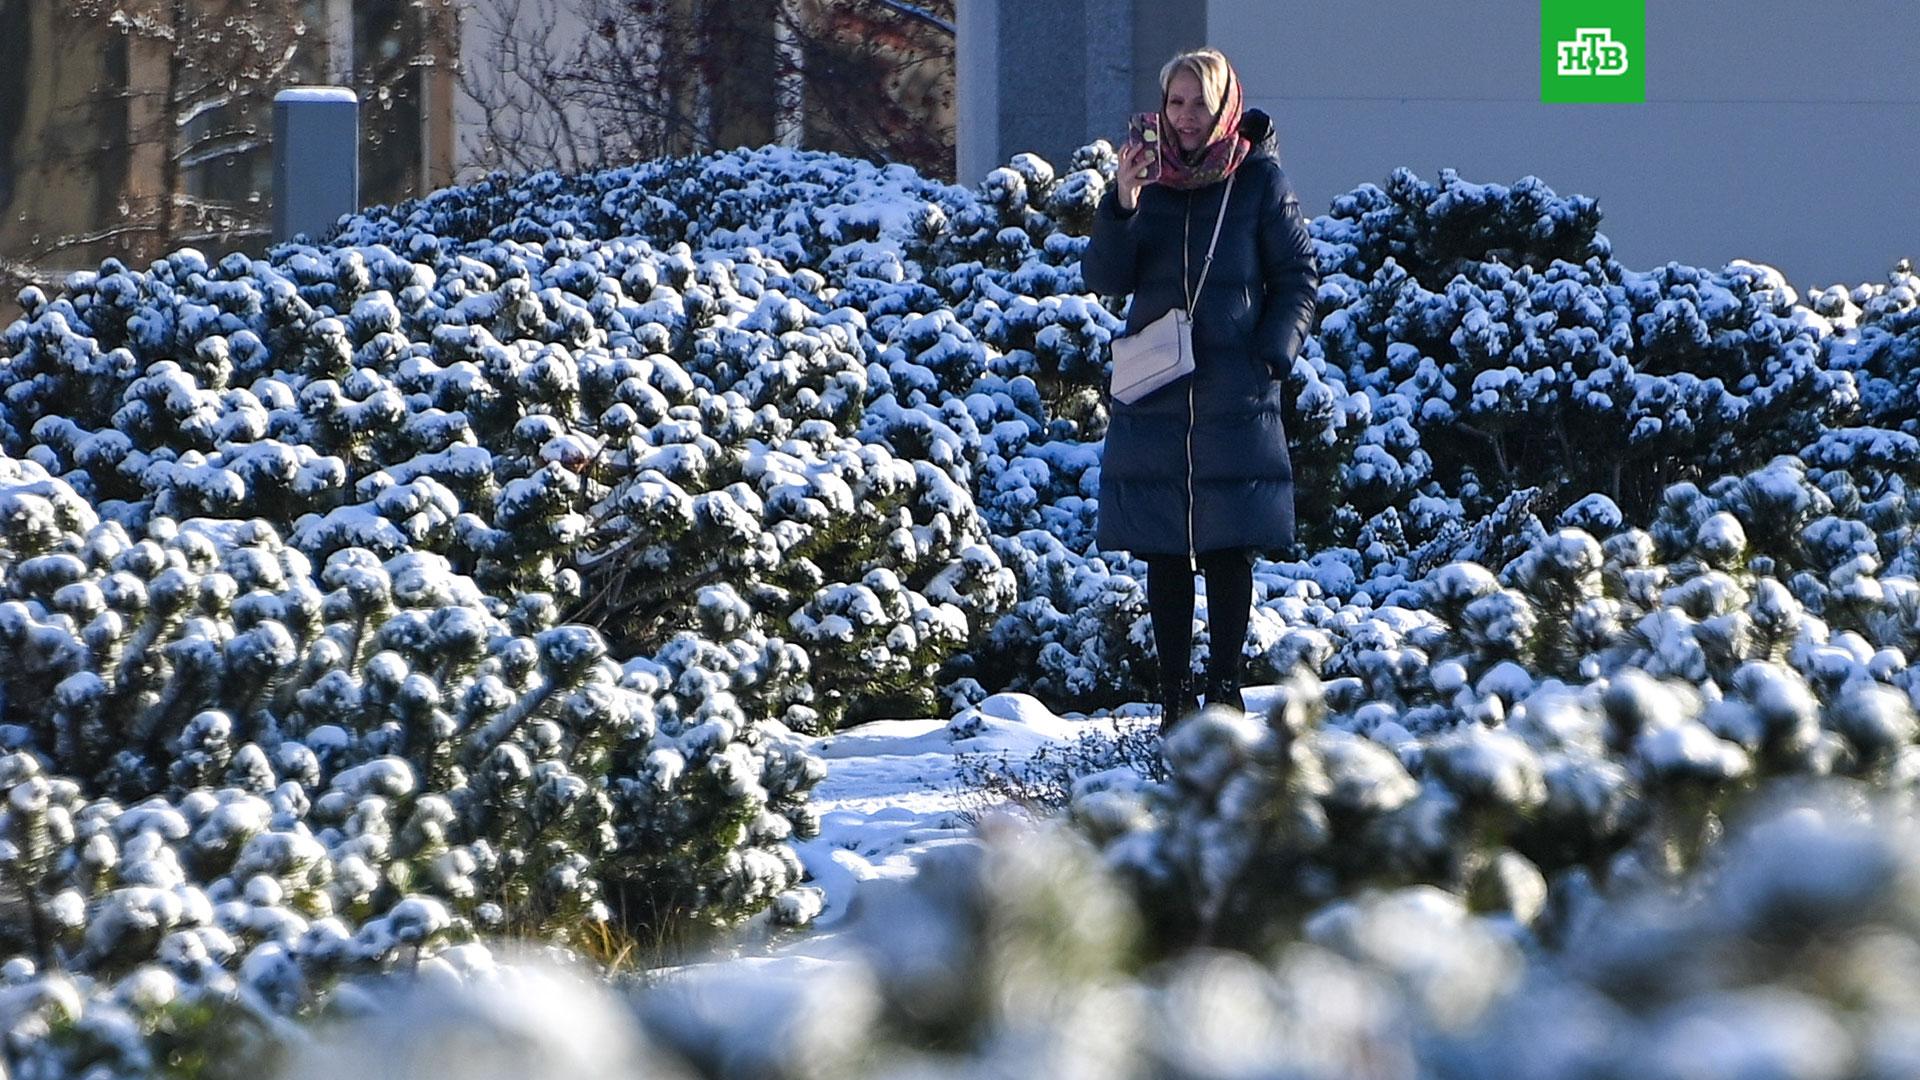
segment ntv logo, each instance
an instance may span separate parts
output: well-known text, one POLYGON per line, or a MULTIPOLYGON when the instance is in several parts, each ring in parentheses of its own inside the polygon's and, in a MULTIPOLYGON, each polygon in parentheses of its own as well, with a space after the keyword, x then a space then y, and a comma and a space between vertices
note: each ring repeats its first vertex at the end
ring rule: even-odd
POLYGON ((1651 54, 1648 49, 1644 0, 1541 0, 1539 35, 1541 101, 1561 103, 1643 102, 1651 54))
POLYGON ((1628 67, 1627 49, 1625 43, 1612 40, 1610 28, 1577 28, 1574 40, 1557 40, 1557 74, 1561 76, 1576 76, 1597 75, 1614 76, 1626 74, 1628 67))

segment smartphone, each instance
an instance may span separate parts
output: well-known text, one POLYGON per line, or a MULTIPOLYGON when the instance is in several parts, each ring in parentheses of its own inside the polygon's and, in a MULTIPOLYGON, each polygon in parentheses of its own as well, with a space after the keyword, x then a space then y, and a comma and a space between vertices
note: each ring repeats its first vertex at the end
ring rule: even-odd
POLYGON ((1143 145, 1153 152, 1146 177, 1141 178, 1150 183, 1160 179, 1163 148, 1160 124, 1160 114, 1156 112, 1137 113, 1130 119, 1128 139, 1130 144, 1143 145))

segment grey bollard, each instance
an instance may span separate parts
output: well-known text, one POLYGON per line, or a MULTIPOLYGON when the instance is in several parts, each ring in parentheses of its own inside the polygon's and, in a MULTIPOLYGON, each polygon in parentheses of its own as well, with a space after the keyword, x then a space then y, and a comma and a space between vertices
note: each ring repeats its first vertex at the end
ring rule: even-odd
POLYGON ((273 242, 281 243, 302 232, 316 238, 334 225, 339 217, 359 210, 358 127, 358 98, 352 90, 343 87, 307 86, 279 91, 274 100, 273 242))

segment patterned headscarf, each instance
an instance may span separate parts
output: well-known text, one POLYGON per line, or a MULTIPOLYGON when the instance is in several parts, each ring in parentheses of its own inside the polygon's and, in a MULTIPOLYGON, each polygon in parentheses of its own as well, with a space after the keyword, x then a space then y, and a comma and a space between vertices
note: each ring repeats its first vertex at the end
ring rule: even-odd
MULTIPOLYGON (((1243 96, 1237 72, 1228 64, 1226 89, 1204 147, 1190 158, 1170 140, 1163 147, 1159 183, 1170 188, 1188 190, 1202 187, 1223 180, 1237 169, 1251 151, 1251 143, 1238 133, 1243 111, 1243 96)), ((1163 94, 1161 130, 1171 132, 1172 126, 1166 117, 1163 94)))

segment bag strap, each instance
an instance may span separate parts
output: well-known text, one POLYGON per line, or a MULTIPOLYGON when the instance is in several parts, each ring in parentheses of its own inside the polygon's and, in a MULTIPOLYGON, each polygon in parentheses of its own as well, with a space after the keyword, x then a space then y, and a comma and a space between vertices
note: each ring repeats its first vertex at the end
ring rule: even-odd
MULTIPOLYGON (((1203 264, 1203 268, 1199 280, 1187 293, 1187 310, 1191 315, 1204 284, 1214 258, 1215 251, 1224 220, 1225 211, 1230 197, 1235 175, 1230 174, 1227 179, 1227 185, 1224 192, 1214 228, 1203 264)), ((1190 243, 1183 243, 1183 286, 1190 269, 1189 253, 1190 243)), ((1190 231, 1190 210, 1187 227, 1190 231)))

